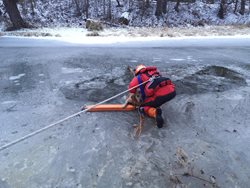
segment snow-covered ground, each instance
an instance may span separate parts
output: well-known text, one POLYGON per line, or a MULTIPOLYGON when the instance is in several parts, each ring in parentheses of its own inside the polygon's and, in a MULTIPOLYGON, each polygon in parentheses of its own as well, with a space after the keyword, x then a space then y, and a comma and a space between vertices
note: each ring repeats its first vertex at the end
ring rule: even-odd
MULTIPOLYGON (((250 35, 237 35, 233 36, 197 36, 169 37, 128 37, 124 36, 94 37, 81 36, 81 37, 76 36, 58 37, 36 37, 8 36, 0 37, 0 47, 59 47, 57 46, 64 47, 76 46, 87 47, 105 47, 103 48, 112 47, 118 48, 121 47, 133 48, 162 47, 215 47, 236 46, 240 47, 249 46, 250 42, 250 35)), ((176 61, 185 60, 183 59, 175 58, 172 60, 176 61)))
POLYGON ((140 38, 146 40, 153 37, 156 38, 171 38, 204 37, 208 37, 231 36, 250 36, 250 27, 242 25, 240 26, 216 26, 194 27, 173 27, 175 28, 159 27, 156 28, 148 27, 141 28, 137 27, 117 28, 105 28, 103 31, 93 32, 83 28, 73 28, 63 27, 51 28, 29 29, 23 29, 18 31, 6 32, 0 32, 0 36, 13 36, 36 37, 54 37, 63 39, 67 38, 77 42, 84 41, 107 40, 107 42, 113 37, 120 41, 125 38, 128 38, 125 40, 130 40, 133 38, 140 38), (92 33, 97 33, 99 36, 88 36, 92 33))
MULTIPOLYGON (((243 25, 250 26, 250 2, 246 1, 245 11, 244 15, 239 14, 240 5, 239 4, 234 14, 235 4, 233 3, 228 3, 224 19, 221 19, 217 16, 220 5, 217 0, 213 4, 209 4, 202 0, 197 0, 193 3, 187 3, 181 2, 179 8, 179 13, 174 10, 176 2, 168 1, 167 12, 160 17, 155 17, 156 1, 150 1, 150 5, 143 14, 142 9, 141 11, 138 1, 119 0, 123 7, 117 7, 117 2, 114 0, 111 1, 111 20, 107 20, 107 14, 108 6, 104 8, 103 1, 97 1, 89 0, 90 6, 89 4, 88 18, 101 21, 108 22, 111 24, 118 24, 119 18, 126 17, 129 21, 129 26, 136 27, 166 27, 170 28, 175 27, 182 27, 216 25, 243 25)), ((86 15, 82 7, 83 0, 78 0, 81 9, 77 11, 76 4, 71 0, 67 0, 63 1, 59 0, 36 0, 33 9, 29 0, 24 0, 18 6, 23 19, 27 22, 39 28, 44 27, 52 28, 57 27, 64 27, 85 28, 85 21, 86 15)), ((8 17, 1 0, 0 1, 0 32, 10 26, 8 17)))
POLYGON ((119 1, 125 6, 121 7, 116 7, 116 1, 112 1, 112 15, 113 19, 110 23, 117 23, 117 19, 123 15, 130 20, 129 26, 112 27, 106 23, 108 21, 103 22, 102 8, 101 4, 94 9, 95 5, 90 4, 89 13, 89 17, 94 20, 100 20, 104 29, 103 31, 89 31, 85 28, 84 13, 80 16, 75 16, 75 4, 68 0, 63 1, 55 0, 47 1, 37 0, 34 9, 34 14, 31 14, 30 2, 26 1, 18 6, 24 20, 37 27, 37 29, 23 29, 18 31, 6 32, 4 31, 8 25, 8 17, 6 13, 3 14, 3 6, 1 6, 2 1, 0 0, 0 31, 0 36, 14 36, 37 37, 54 37, 78 42, 89 41, 101 41, 109 43, 111 37, 115 37, 111 40, 123 41, 121 40, 133 40, 139 37, 144 39, 152 37, 161 38, 204 37, 227 36, 250 36, 250 11, 248 3, 246 5, 245 15, 242 15, 237 12, 233 14, 234 4, 228 5, 224 20, 217 17, 219 5, 217 0, 215 4, 208 4, 198 0, 194 3, 181 3, 178 14, 174 9, 175 2, 168 2, 167 13, 160 18, 154 17, 155 7, 155 2, 151 1, 151 4, 146 14, 140 17, 140 12, 135 2, 128 13, 128 1, 119 1), (109 37, 109 39, 104 39, 104 37, 109 37))

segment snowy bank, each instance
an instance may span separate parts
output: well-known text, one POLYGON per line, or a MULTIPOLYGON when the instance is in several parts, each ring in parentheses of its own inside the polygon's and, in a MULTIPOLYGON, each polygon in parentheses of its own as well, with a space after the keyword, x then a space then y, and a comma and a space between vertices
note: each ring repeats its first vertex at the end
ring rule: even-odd
POLYGON ((52 28, 30 29, 24 29, 16 31, 8 32, 0 32, 0 36, 16 36, 37 37, 41 37, 75 38, 77 39, 86 38, 88 35, 91 39, 96 38, 92 35, 93 33, 97 36, 102 37, 145 37, 167 37, 171 38, 176 37, 201 36, 225 36, 246 35, 250 35, 250 27, 245 25, 239 25, 235 26, 216 26, 194 27, 173 27, 175 28, 159 27, 155 28, 151 27, 138 27, 116 28, 106 28, 102 31, 95 31, 93 32, 86 29, 82 28, 72 28, 64 27, 52 28))
POLYGON ((116 47, 138 48, 157 47, 216 47, 235 46, 239 46, 241 47, 246 46, 250 46, 250 35, 237 35, 233 36, 188 36, 169 38, 171 37, 123 37, 114 37, 80 37, 82 38, 74 37, 23 37, 9 36, 0 37, 0 47, 106 47, 116 47))

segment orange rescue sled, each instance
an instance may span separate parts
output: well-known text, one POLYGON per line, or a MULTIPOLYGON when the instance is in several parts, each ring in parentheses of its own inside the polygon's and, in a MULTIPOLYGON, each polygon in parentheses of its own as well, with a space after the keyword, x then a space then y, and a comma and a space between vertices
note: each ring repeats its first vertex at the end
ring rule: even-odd
POLYGON ((94 106, 96 107, 90 108, 94 105, 89 105, 85 106, 85 109, 92 108, 91 109, 87 111, 89 112, 96 112, 111 111, 131 111, 135 110, 135 106, 131 105, 127 105, 124 109, 123 106, 123 104, 100 104, 102 105, 94 106))

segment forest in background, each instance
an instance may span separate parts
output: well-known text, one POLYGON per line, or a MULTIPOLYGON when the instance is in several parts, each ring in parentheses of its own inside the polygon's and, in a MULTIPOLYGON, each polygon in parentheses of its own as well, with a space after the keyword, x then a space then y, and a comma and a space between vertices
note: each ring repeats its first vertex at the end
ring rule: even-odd
POLYGON ((164 26, 168 27, 181 26, 193 26, 216 25, 243 24, 250 25, 250 0, 63 0, 65 1, 57 0, 0 0, 0 19, 2 28, 12 30, 30 27, 56 27, 60 26, 73 27, 84 27, 87 19, 100 21, 111 26, 135 26, 139 27, 146 26, 151 27, 164 26))

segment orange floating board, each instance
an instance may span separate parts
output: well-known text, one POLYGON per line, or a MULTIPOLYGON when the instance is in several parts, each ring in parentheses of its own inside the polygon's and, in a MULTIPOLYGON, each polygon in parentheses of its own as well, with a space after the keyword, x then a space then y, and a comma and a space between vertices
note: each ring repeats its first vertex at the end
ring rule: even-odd
POLYGON ((96 107, 90 108, 94 105, 89 105, 85 106, 85 109, 92 108, 91 109, 87 111, 89 112, 97 112, 112 111, 131 111, 135 110, 135 107, 132 105, 128 105, 124 108, 123 109, 123 104, 100 104, 102 105, 94 106, 96 107))

